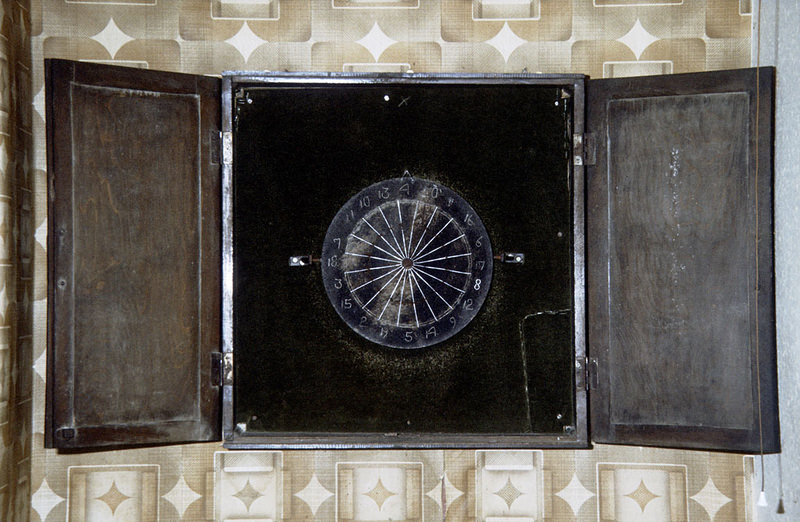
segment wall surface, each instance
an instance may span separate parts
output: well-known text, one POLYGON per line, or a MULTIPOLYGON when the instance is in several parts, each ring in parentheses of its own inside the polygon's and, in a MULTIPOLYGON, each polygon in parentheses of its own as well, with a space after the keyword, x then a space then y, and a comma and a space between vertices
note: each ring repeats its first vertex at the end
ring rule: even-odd
POLYGON ((17 95, 32 106, 33 149, 28 163, 34 180, 33 325, 33 426, 19 424, 21 445, 31 437, 30 520, 328 520, 487 520, 516 519, 593 520, 752 520, 755 511, 752 498, 753 458, 736 455, 641 448, 600 446, 591 451, 299 451, 225 452, 218 443, 81 454, 63 454, 43 449, 46 328, 46 159, 42 60, 47 56, 204 74, 240 69, 359 71, 474 72, 575 72, 601 77, 708 70, 749 66, 751 58, 751 2, 730 0, 633 2, 628 0, 519 1, 415 0, 160 0, 33 0, 30 11, 31 89, 17 95))
MULTIPOLYGON (((757 16, 754 21, 753 64, 776 65, 777 71, 775 166, 776 278, 779 391, 779 403, 781 419, 782 454, 765 457, 764 480, 767 506, 757 508, 758 520, 800 520, 800 438, 800 383, 797 378, 800 368, 800 257, 800 237, 797 232, 800 227, 800 172, 797 167, 800 162, 800 148, 797 144, 797 137, 800 133, 800 88, 800 56, 797 52, 800 41, 800 7, 797 2, 784 0, 762 0, 760 25, 757 16), (778 514, 778 504, 782 496, 785 514, 778 514)), ((757 464, 756 492, 761 488, 761 467, 757 464)))

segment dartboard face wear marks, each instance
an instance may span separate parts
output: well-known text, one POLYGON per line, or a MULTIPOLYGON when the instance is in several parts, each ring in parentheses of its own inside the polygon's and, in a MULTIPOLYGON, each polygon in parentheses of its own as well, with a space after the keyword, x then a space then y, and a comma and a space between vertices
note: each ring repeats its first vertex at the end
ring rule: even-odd
POLYGON ((451 189, 428 180, 406 176, 373 184, 352 197, 337 213, 327 230, 321 259, 323 280, 328 297, 339 315, 353 331, 371 341, 386 347, 408 349, 421 348, 445 341, 460 331, 476 316, 490 288, 493 263, 492 251, 487 232, 475 210, 451 189))

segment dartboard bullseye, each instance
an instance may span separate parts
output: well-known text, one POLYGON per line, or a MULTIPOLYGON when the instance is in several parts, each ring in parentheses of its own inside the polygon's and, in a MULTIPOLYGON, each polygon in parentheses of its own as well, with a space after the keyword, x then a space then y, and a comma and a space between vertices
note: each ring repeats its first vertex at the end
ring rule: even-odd
POLYGON ((396 348, 420 348, 443 341, 454 335, 470 322, 482 305, 490 287, 493 264, 492 251, 485 227, 472 207, 451 189, 424 179, 404 177, 373 184, 352 197, 339 211, 328 228, 322 252, 322 275, 327 294, 339 315, 358 334, 378 344, 396 348))

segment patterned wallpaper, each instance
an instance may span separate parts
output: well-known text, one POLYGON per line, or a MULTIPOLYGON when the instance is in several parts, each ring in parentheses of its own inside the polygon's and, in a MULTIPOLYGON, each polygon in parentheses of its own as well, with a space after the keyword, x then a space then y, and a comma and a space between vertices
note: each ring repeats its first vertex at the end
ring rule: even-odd
POLYGON ((3 1, 0 37, 0 352, 1 520, 61 521, 242 520, 465 520, 505 521, 540 520, 752 520, 753 458, 739 455, 641 448, 600 446, 590 451, 225 451, 216 443, 79 454, 61 454, 43 448, 46 328, 46 165, 42 58, 58 57, 213 75, 223 70, 269 70, 516 72, 576 72, 605 77, 746 67, 750 62, 751 0, 47 0, 3 1))

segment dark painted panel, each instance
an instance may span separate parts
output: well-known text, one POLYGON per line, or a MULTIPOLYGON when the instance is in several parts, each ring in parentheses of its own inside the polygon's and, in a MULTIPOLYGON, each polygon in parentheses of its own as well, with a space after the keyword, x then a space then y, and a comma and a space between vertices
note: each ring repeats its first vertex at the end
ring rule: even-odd
POLYGON ((745 92, 674 97, 615 100, 608 104, 610 255, 609 275, 610 301, 609 377, 618 385, 611 389, 612 422, 617 424, 686 425, 744 429, 754 417, 749 347, 752 342, 750 290, 755 257, 753 184, 747 181, 748 97, 745 92))
POLYGON ((199 266, 185 261, 200 256, 199 217, 198 119, 199 97, 192 95, 154 95, 125 89, 71 85, 73 136, 72 206, 74 227, 72 235, 74 262, 73 281, 68 282, 74 307, 75 421, 78 425, 116 424, 150 422, 160 418, 167 420, 197 420, 199 415, 197 399, 200 375, 194 370, 176 382, 171 377, 176 368, 197 368, 201 354, 197 350, 200 325, 199 266), (136 147, 128 141, 133 132, 136 136, 136 147), (107 374, 118 376, 112 387, 107 374), (164 180, 169 179, 169 189, 164 191, 164 180))

